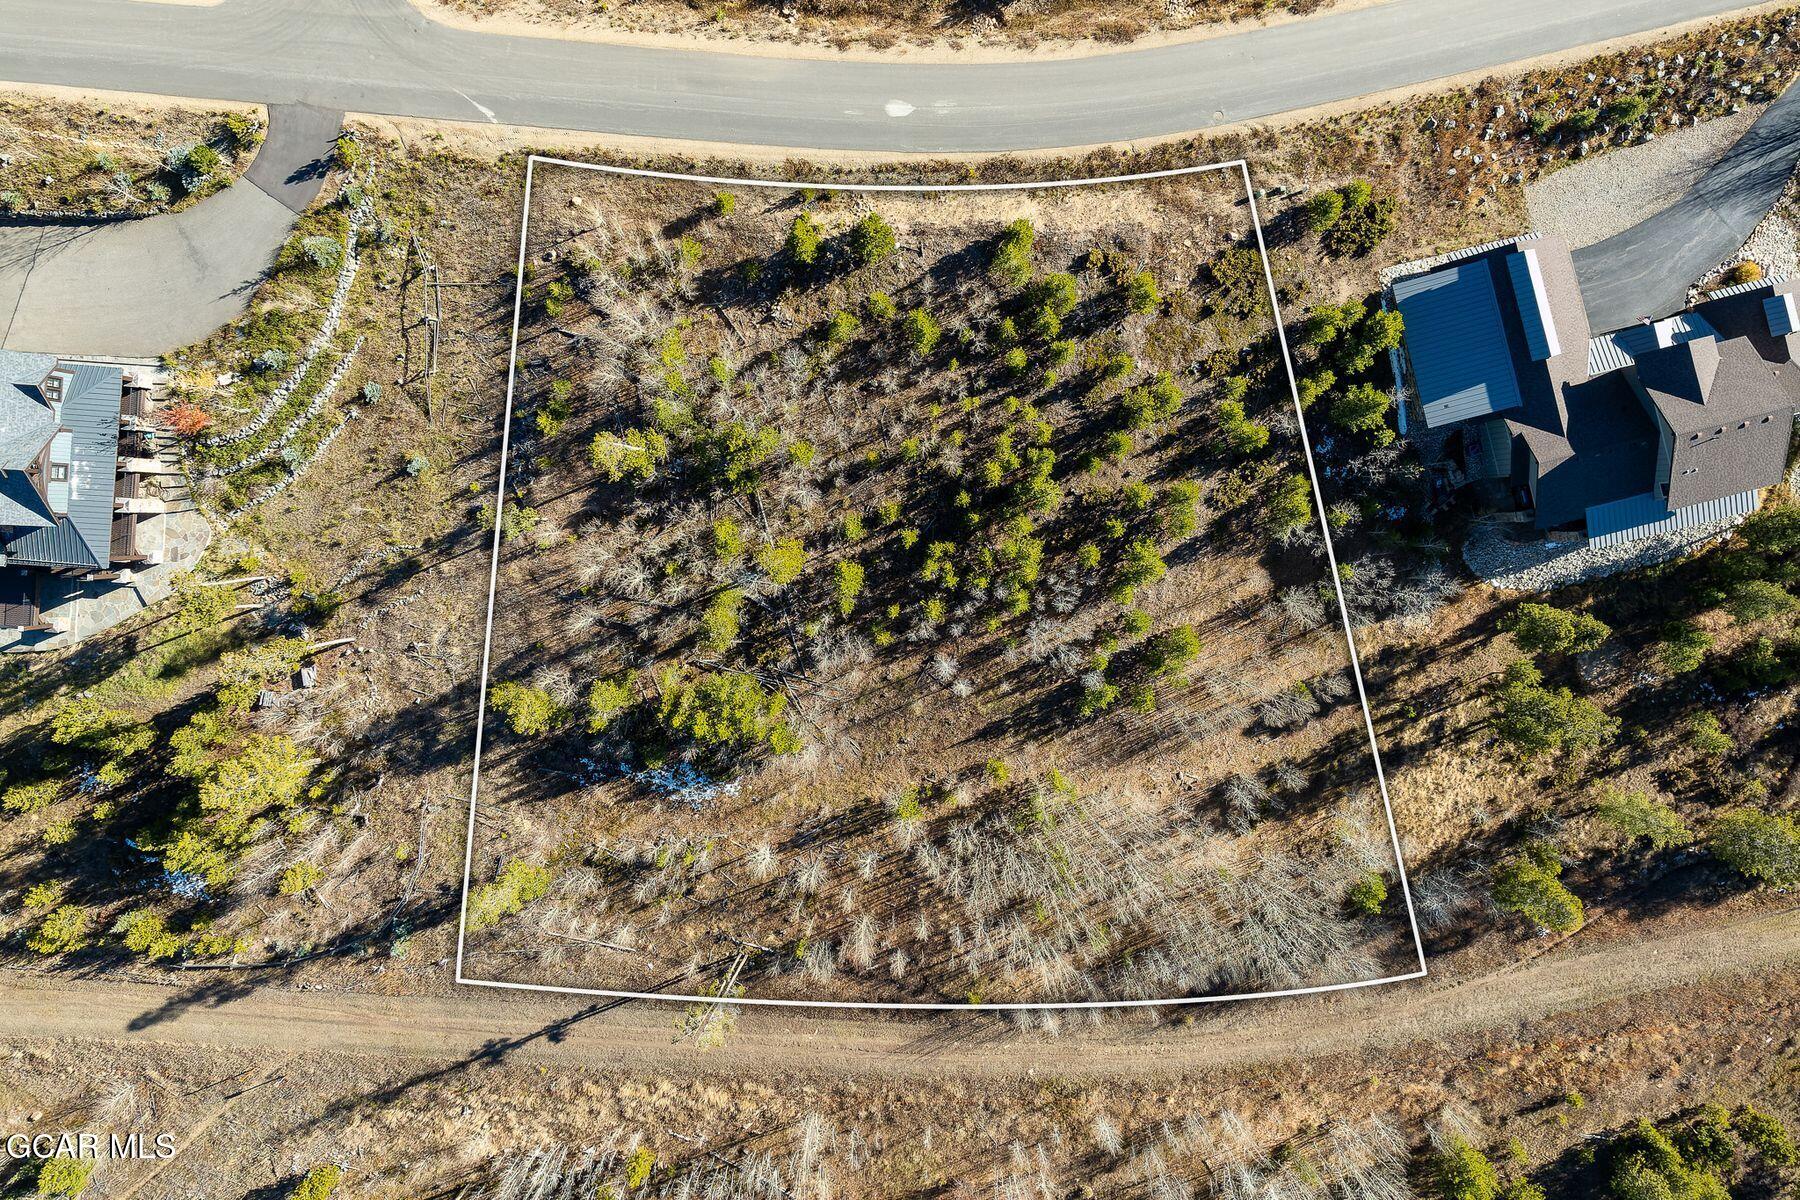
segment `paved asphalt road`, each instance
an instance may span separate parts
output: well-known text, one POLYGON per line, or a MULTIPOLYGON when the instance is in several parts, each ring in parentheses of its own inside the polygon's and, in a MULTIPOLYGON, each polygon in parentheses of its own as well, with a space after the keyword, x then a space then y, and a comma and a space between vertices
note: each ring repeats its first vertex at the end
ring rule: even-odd
POLYGON ((1791 87, 1678 202, 1627 230, 1573 253, 1591 327, 1596 334, 1676 312, 1685 307, 1687 286, 1738 250, 1780 197, 1800 156, 1800 86, 1791 87))
POLYGON ((341 126, 342 114, 310 108, 272 107, 269 135, 243 180, 175 215, 101 224, 0 223, 0 348, 39 352, 150 357, 200 339, 241 312, 300 211, 316 196, 324 179, 325 159, 341 126))
POLYGON ((0 79, 234 100, 311 104, 335 110, 802 148, 941 152, 1022 150, 1144 138, 1267 116, 1476 70, 1739 9, 1739 0, 1401 0, 1222 37, 1082 58, 978 65, 807 60, 502 36, 451 29, 422 17, 404 0, 227 0, 215 7, 112 0, 0 0, 0 79))

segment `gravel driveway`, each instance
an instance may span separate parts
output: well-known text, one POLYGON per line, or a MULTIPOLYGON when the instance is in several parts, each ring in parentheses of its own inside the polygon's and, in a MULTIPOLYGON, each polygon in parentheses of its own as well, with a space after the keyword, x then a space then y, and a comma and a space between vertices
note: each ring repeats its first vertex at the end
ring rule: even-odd
POLYGON ((1526 186, 1525 192, 1533 229, 1563 238, 1572 248, 1589 245, 1623 231, 1671 205, 1698 182, 1750 128, 1767 106, 1762 105, 1725 117, 1660 135, 1653 140, 1591 156, 1558 170, 1526 186))

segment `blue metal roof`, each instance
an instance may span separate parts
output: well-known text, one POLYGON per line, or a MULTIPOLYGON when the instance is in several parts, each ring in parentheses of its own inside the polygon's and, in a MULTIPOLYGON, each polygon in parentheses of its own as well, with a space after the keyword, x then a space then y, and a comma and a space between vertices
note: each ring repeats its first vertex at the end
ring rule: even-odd
POLYGON ((1506 256, 1506 263, 1530 356, 1533 361, 1544 361, 1562 353, 1534 248, 1526 248, 1506 256))
POLYGON ((1426 422, 1432 428, 1520 407, 1522 403, 1488 259, 1478 259, 1394 282, 1393 293, 1404 322, 1405 341, 1426 422))
POLYGON ((1763 305, 1768 322, 1771 335, 1779 337, 1800 331, 1800 320, 1796 319, 1795 297, 1791 293, 1772 296, 1764 300, 1763 305))
POLYGON ((1655 491, 1591 507, 1586 510, 1587 530, 1591 546, 1602 547, 1617 545, 1671 530, 1693 528, 1736 517, 1747 516, 1759 507, 1760 491, 1752 490, 1670 511, 1665 500, 1655 491))

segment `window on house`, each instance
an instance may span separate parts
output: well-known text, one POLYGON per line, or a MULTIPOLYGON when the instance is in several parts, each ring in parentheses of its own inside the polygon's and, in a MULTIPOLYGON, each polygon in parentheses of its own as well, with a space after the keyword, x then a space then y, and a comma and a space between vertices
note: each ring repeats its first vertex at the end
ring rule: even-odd
POLYGON ((66 482, 69 477, 69 469, 68 464, 54 463, 49 466, 49 478, 51 482, 66 482))

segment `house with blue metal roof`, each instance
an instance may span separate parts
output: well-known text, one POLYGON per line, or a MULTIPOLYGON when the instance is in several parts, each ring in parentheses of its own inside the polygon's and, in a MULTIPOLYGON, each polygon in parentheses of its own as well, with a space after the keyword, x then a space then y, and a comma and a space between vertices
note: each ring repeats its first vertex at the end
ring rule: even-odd
POLYGON ((137 520, 161 502, 140 495, 138 466, 148 458, 147 390, 128 385, 120 365, 0 351, 0 629, 47 629, 39 599, 46 580, 112 579, 147 558, 137 547, 137 520))
POLYGON ((1641 326, 1592 334, 1568 246, 1554 238, 1532 235, 1456 254, 1393 278, 1389 297, 1404 319, 1403 364, 1425 426, 1450 432, 1449 451, 1489 503, 1529 511, 1540 530, 1584 533, 1593 544, 1612 545, 1750 513, 1785 473, 1800 395, 1800 308, 1790 283, 1775 281, 1725 289, 1689 311, 1641 326))

